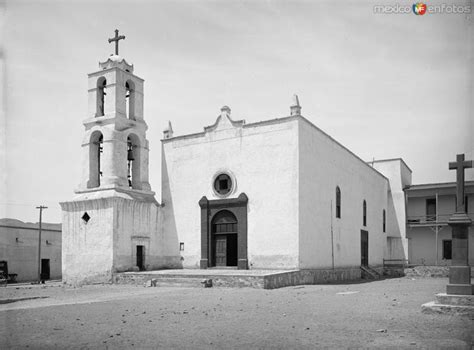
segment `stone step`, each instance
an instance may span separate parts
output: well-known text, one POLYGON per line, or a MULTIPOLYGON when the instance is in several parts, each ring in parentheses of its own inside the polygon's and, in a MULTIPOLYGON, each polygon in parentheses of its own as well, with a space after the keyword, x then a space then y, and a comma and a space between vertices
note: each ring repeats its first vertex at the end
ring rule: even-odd
POLYGON ((380 276, 378 272, 369 267, 365 266, 360 266, 360 268, 362 272, 361 276, 365 279, 380 279, 380 276))
POLYGON ((264 288, 265 284, 264 276, 241 276, 201 275, 192 274, 188 275, 182 274, 149 274, 139 273, 135 274, 131 273, 118 273, 114 275, 114 283, 119 284, 146 285, 144 284, 150 284, 149 280, 154 282, 150 283, 155 286, 193 287, 204 287, 203 280, 212 280, 212 287, 218 287, 243 288, 245 287, 256 288, 264 288))
POLYGON ((154 282, 154 286, 159 287, 197 287, 202 288, 204 287, 203 280, 202 278, 190 278, 186 277, 182 278, 163 278, 159 277, 161 278, 155 278, 150 280, 154 282))
POLYGON ((443 293, 438 293, 440 294, 436 294, 436 303, 439 304, 452 305, 469 306, 474 307, 474 295, 454 295, 443 293))
POLYGON ((466 315, 474 318, 474 306, 449 305, 445 304, 440 304, 434 301, 432 302, 426 303, 422 305, 422 312, 428 314, 437 314, 460 315, 466 315))

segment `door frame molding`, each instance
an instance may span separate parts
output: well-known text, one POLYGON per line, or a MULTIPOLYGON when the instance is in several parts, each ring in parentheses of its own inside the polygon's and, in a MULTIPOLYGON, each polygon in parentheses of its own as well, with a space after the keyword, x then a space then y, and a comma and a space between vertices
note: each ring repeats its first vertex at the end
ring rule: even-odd
POLYGON ((201 252, 200 269, 208 269, 212 260, 211 233, 211 221, 215 214, 222 210, 227 210, 233 213, 237 219, 237 243, 238 261, 237 265, 238 269, 248 269, 247 240, 247 214, 248 198, 245 193, 241 193, 237 198, 230 198, 214 200, 208 200, 206 196, 203 196, 199 201, 199 205, 201 209, 201 252))

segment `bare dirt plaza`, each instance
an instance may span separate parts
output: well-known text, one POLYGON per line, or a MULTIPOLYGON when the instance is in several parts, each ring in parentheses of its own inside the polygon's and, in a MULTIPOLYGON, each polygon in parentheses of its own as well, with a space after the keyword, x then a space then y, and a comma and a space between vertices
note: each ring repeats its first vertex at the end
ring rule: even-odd
POLYGON ((300 286, 269 290, 246 288, 193 288, 128 286, 124 285, 99 285, 68 289, 57 282, 45 286, 31 285, 11 285, 0 290, 0 348, 21 348, 40 349, 63 348, 149 348, 186 349, 221 348, 261 349, 374 348, 471 349, 474 345, 474 320, 466 316, 434 315, 421 313, 421 305, 434 299, 434 294, 445 291, 447 278, 416 278, 405 277, 364 283, 300 286))

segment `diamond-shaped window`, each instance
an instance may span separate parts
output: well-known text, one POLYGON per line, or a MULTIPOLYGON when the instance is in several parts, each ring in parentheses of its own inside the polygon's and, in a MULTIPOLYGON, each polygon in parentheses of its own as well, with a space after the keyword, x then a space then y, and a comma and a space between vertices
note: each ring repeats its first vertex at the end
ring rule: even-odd
POLYGON ((88 222, 90 219, 90 217, 88 213, 86 212, 85 212, 82 217, 82 219, 85 223, 89 223, 88 222))

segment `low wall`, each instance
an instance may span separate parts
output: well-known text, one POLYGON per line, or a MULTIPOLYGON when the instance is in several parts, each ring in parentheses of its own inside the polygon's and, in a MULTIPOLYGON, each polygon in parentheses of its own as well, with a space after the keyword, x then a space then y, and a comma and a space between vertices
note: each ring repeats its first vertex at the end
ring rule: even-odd
MULTIPOLYGON (((343 283, 348 281, 361 279, 361 270, 359 266, 353 267, 330 269, 313 269, 297 270, 264 274, 243 274, 236 270, 235 273, 223 274, 215 273, 211 270, 203 270, 202 273, 196 273, 196 269, 189 273, 160 273, 160 271, 140 272, 130 272, 114 273, 113 278, 113 283, 138 285, 147 283, 147 281, 154 280, 157 285, 192 286, 200 286, 203 280, 211 279, 214 287, 230 287, 237 288, 248 287, 255 288, 272 289, 290 286, 338 283, 343 283)), ((375 267, 375 270, 381 270, 382 268, 375 267)))
MULTIPOLYGON (((403 269, 407 277, 420 277, 424 278, 431 277, 436 277, 445 278, 449 277, 449 266, 426 266, 417 266, 403 269)), ((471 266, 471 277, 474 277, 474 268, 471 266)))
POLYGON ((299 285, 324 284, 334 283, 361 279, 361 271, 359 267, 347 267, 349 268, 325 269, 307 269, 303 270, 286 272, 265 276, 264 285, 264 289, 271 289, 299 285))

